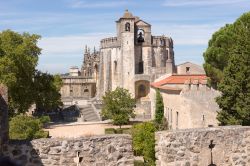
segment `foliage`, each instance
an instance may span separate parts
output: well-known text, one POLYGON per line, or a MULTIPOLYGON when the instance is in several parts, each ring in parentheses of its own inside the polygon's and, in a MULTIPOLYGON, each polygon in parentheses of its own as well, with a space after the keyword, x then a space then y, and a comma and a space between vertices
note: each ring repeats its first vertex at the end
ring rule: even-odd
POLYGON ((41 50, 37 45, 37 42, 40 36, 32 34, 26 33, 20 34, 9 30, 4 31, 0 32, 0 82, 5 84, 8 88, 9 102, 11 109, 16 109, 20 112, 25 112, 30 106, 33 102, 33 95, 34 97, 32 80, 34 76, 35 70, 41 50))
POLYGON ((59 91, 62 85, 62 81, 60 77, 51 75, 47 73, 43 73, 39 71, 37 71, 35 76, 34 79, 34 86, 36 94, 35 97, 35 101, 38 111, 39 109, 46 110, 50 110, 62 105, 61 98, 59 91))
POLYGON ((131 128, 117 128, 119 129, 111 128, 106 128, 105 130, 105 134, 131 134, 131 128))
POLYGON ((155 165, 155 133, 156 129, 154 125, 154 123, 149 122, 145 122, 143 123, 134 125, 132 129, 133 148, 135 155, 139 156, 143 156, 145 164, 150 166, 155 165))
MULTIPOLYGON (((233 24, 228 24, 220 29, 220 30, 214 33, 211 40, 209 41, 207 49, 203 55, 205 60, 204 67, 206 73, 210 78, 210 82, 211 86, 217 89, 218 84, 221 82, 224 77, 224 75, 223 71, 228 64, 229 60, 232 56, 232 52, 235 46, 236 47, 241 46, 241 43, 237 42, 237 35, 238 31, 237 31, 240 27, 239 21, 247 26, 249 26, 250 11, 241 17, 233 24)), ((250 29, 249 28, 245 30, 247 31, 242 32, 241 36, 246 36, 250 29)))
POLYGON ((134 162, 134 166, 144 166, 144 162, 139 160, 135 160, 134 162))
POLYGON ((229 60, 228 65, 223 72, 224 76, 218 88, 222 92, 221 96, 217 98, 217 102, 222 110, 218 114, 217 119, 220 121, 221 125, 250 125, 250 39, 250 12, 242 16, 234 23, 232 32, 234 33, 235 43, 231 50, 228 51, 231 57, 229 60))
POLYGON ((156 124, 161 124, 163 120, 164 114, 164 108, 163 99, 158 89, 156 91, 156 99, 155 114, 155 120, 156 124))
POLYGON ((40 118, 39 116, 39 121, 43 124, 49 123, 51 121, 49 116, 41 116, 40 118))
POLYGON ((18 115, 14 117, 10 120, 10 122, 9 135, 11 139, 23 140, 27 139, 29 140, 39 138, 44 138, 48 137, 48 132, 43 131, 42 128, 43 123, 40 120, 33 117, 22 115, 18 115))
POLYGON ((103 103, 104 105, 102 109, 101 114, 104 118, 111 119, 113 120, 113 124, 121 126, 128 123, 130 118, 135 116, 134 111, 135 103, 135 99, 132 98, 131 95, 128 90, 118 87, 113 91, 109 91, 105 93, 105 96, 103 96, 103 103))

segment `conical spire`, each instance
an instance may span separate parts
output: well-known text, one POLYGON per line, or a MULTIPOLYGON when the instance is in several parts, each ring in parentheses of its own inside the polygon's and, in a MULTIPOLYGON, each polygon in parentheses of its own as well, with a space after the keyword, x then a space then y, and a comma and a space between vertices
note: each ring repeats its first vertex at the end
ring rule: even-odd
POLYGON ((85 45, 85 53, 87 53, 87 45, 85 45))

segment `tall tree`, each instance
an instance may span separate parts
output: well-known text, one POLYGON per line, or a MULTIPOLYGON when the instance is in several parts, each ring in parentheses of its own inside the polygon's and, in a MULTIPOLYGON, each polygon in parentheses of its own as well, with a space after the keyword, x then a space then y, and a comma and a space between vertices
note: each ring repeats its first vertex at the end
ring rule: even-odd
POLYGON ((59 91, 62 85, 62 81, 60 77, 57 75, 54 76, 47 73, 43 73, 39 71, 37 71, 35 76, 34 79, 34 90, 36 93, 36 95, 34 97, 37 109, 40 110, 45 110, 43 111, 54 109, 62 105, 61 98, 59 91))
POLYGON ((164 108, 163 99, 158 89, 156 91, 156 99, 155 114, 155 121, 158 125, 162 124, 164 116, 164 108))
POLYGON ((130 117, 134 117, 135 116, 134 112, 134 108, 136 103, 134 98, 131 97, 131 95, 128 90, 118 87, 113 91, 109 91, 105 93, 105 96, 103 96, 103 103, 104 105, 101 113, 103 117, 108 119, 112 119, 114 124, 117 125, 121 126, 128 123, 130 117))
POLYGON ((243 15, 234 23, 232 32, 233 30, 235 40, 235 44, 233 45, 232 49, 228 51, 231 57, 229 60, 228 65, 223 72, 224 76, 219 86, 219 90, 223 93, 221 96, 217 98, 217 102, 222 110, 218 114, 218 119, 222 125, 250 125, 250 39, 250 13, 248 13, 243 15))
MULTIPOLYGON (((207 49, 203 55, 205 60, 204 67, 206 73, 210 78, 210 82, 211 86, 217 89, 218 84, 219 84, 224 77, 223 71, 224 69, 228 64, 228 62, 232 54, 231 53, 233 48, 236 44, 240 44, 235 42, 237 37, 236 31, 233 29, 237 29, 239 25, 236 23, 232 24, 228 24, 220 29, 220 30, 214 33, 211 40, 209 41, 207 49)), ((244 19, 242 18, 244 17, 240 17, 238 20, 247 25, 248 24, 249 25, 248 19, 244 19)), ((245 18, 249 18, 250 16, 250 12, 249 12, 245 14, 244 15, 245 18)), ((243 34, 241 35, 246 35, 247 31, 243 34)))
POLYGON ((38 39, 40 39, 40 36, 33 34, 25 33, 21 34, 14 32, 10 30, 0 32, 0 82, 5 84, 8 87, 9 95, 10 108, 17 110, 20 112, 25 112, 30 106, 33 102, 33 98, 35 94, 34 94, 32 81, 34 77, 35 71, 35 67, 36 67, 41 50, 37 45, 38 39))

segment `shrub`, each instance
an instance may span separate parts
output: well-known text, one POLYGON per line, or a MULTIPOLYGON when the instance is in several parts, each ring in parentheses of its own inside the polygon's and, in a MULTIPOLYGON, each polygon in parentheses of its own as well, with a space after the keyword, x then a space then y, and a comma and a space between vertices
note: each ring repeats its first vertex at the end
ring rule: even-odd
POLYGON ((161 124, 164 116, 164 108, 163 99, 159 91, 160 90, 156 90, 156 100, 155 115, 155 122, 159 124, 161 124))
POLYGON ((105 134, 131 134, 131 129, 129 128, 117 128, 119 129, 111 128, 106 128, 105 130, 105 134))
POLYGON ((134 162, 134 166, 144 166, 144 162, 142 161, 135 160, 134 162))
POLYGON ((133 148, 135 155, 139 156, 143 156, 144 160, 144 164, 147 165, 151 166, 155 165, 155 134, 154 134, 156 130, 154 123, 150 122, 143 122, 145 123, 138 124, 133 126, 132 130, 133 148))
POLYGON ((134 111, 135 103, 136 105, 135 99, 131 97, 131 95, 128 90, 121 88, 117 87, 114 91, 107 91, 103 97, 103 105, 104 105, 102 109, 101 114, 104 119, 112 119, 114 125, 118 125, 121 129, 121 125, 128 124, 130 118, 136 117, 135 116, 134 111))
POLYGON ((29 140, 39 138, 44 138, 48 137, 48 132, 43 131, 42 129, 43 123, 38 119, 33 117, 22 115, 17 115, 10 120, 10 124, 9 133, 10 139, 22 140, 29 139, 29 140))

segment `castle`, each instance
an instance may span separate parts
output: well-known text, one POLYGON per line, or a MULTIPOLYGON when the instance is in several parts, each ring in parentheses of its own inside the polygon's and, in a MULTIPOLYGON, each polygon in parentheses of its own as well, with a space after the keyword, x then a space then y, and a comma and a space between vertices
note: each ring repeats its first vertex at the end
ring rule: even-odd
MULTIPOLYGON (((93 53, 86 45, 84 53, 84 58, 82 67, 80 71, 77 67, 72 67, 68 76, 63 76, 64 85, 61 90, 62 97, 66 103, 78 99, 77 103, 81 103, 81 99, 89 99, 94 97, 96 100, 100 100, 107 90, 114 90, 118 87, 128 89, 131 94, 137 101, 137 106, 135 110, 138 117, 149 118, 154 118, 155 89, 159 89, 163 96, 166 116, 167 116, 168 105, 171 105, 171 110, 180 109, 178 104, 175 100, 171 101, 177 105, 169 104, 171 100, 166 100, 164 96, 174 93, 180 96, 187 90, 186 85, 188 80, 190 87, 193 82, 204 85, 204 88, 201 87, 189 89, 197 92, 190 92, 196 94, 201 89, 207 89, 203 94, 199 93, 198 98, 207 94, 212 93, 212 103, 215 103, 214 99, 218 94, 209 90, 206 86, 206 76, 204 70, 201 66, 188 62, 179 65, 175 65, 174 44, 171 37, 161 36, 153 36, 151 33, 151 25, 126 10, 122 17, 116 21, 116 37, 105 38, 100 41, 100 48, 98 51, 94 48, 93 53), (157 82, 161 82, 171 77, 175 77, 178 81, 168 84, 166 91, 165 84, 157 84, 157 82), (177 77, 183 75, 181 83, 177 77), (195 81, 190 82, 191 79, 195 81)), ((210 116, 210 110, 208 110, 209 117, 203 112, 200 116, 215 119, 217 106, 212 108, 213 116, 210 116)), ((191 104, 195 103, 196 99, 192 98, 191 104)), ((211 126, 217 123, 211 120, 211 126)), ((179 115, 182 111, 177 111, 179 115)), ((176 100, 180 100, 177 96, 176 100)), ((179 128, 174 124, 175 128, 179 128)), ((196 125, 190 125, 191 127, 196 125)), ((210 125, 209 123, 205 125, 210 125)), ((199 105, 200 103, 195 104, 199 105)))

